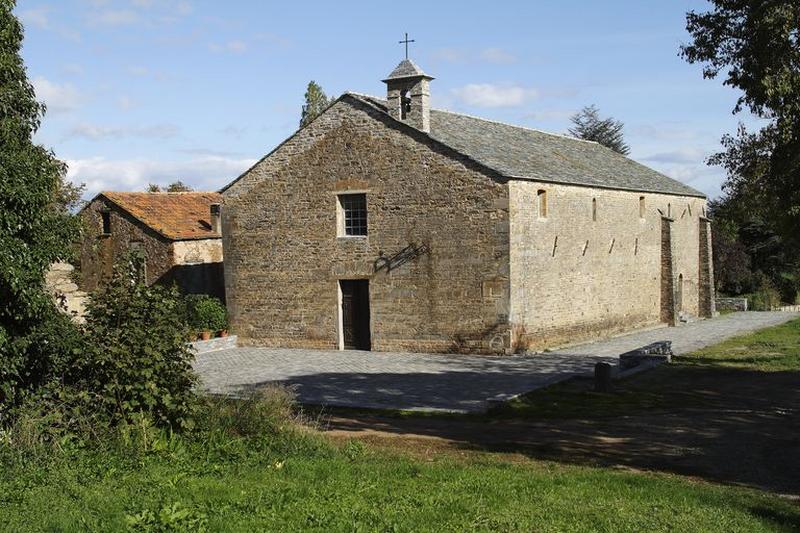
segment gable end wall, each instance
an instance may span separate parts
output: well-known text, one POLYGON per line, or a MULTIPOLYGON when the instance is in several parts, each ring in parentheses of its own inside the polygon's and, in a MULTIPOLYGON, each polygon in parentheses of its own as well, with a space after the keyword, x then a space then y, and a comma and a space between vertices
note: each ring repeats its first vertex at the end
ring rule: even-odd
POLYGON ((508 209, 507 184, 489 175, 467 160, 369 108, 340 101, 243 175, 224 192, 225 204, 222 212, 226 291, 232 327, 241 343, 333 349, 339 346, 338 279, 369 279, 372 349, 387 351, 471 351, 504 352, 509 348, 508 315, 508 209), (367 238, 336 238, 337 193, 351 191, 367 192, 369 234, 367 238), (374 269, 380 254, 391 256, 411 244, 428 246, 429 252, 405 262, 390 272, 374 269))

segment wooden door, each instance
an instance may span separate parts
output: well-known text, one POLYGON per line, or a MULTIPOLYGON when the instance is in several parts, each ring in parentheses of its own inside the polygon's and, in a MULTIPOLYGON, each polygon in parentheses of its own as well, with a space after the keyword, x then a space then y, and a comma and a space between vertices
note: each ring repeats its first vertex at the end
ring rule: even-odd
POLYGON ((341 304, 343 343, 345 349, 370 350, 371 346, 370 327, 369 292, 368 280, 340 280, 340 285, 342 297, 341 304))

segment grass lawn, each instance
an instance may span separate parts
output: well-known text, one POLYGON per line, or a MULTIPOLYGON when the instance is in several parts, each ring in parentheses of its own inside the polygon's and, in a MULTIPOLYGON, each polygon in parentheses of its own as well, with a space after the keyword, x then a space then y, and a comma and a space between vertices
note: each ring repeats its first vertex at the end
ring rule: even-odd
MULTIPOLYGON (((677 475, 645 473, 629 469, 564 464, 531 456, 480 451, 444 452, 423 457, 402 451, 369 446, 355 440, 334 442, 314 431, 287 430, 280 433, 238 438, 216 433, 184 437, 164 437, 143 451, 70 447, 64 452, 28 455, 0 446, 0 528, 4 531, 300 531, 743 531, 800 531, 800 504, 766 492, 703 482, 677 475)), ((610 416, 633 409, 658 409, 676 402, 687 405, 714 402, 706 387, 676 387, 676 379, 690 379, 694 372, 734 372, 785 373, 800 370, 800 320, 789 324, 729 341, 623 382, 617 393, 601 398, 575 382, 535 393, 517 402, 505 416, 551 420, 595 412, 610 416)))
POLYGON ((367 450, 353 444, 335 450, 325 445, 277 453, 269 447, 251 442, 248 446, 228 445, 223 451, 201 443, 136 459, 115 455, 77 452, 46 464, 27 464, 4 468, 0 492, 0 523, 5 531, 115 531, 128 529, 146 531, 180 530, 241 531, 651 531, 788 531, 800 522, 800 507, 762 493, 692 482, 675 476, 651 475, 532 461, 520 463, 480 455, 460 460, 450 457, 428 462, 367 450))
POLYGON ((495 414, 499 417, 563 418, 593 416, 616 416, 638 411, 680 407, 707 406, 715 402, 724 402, 728 399, 710 394, 706 387, 693 386, 696 382, 723 375, 729 376, 739 371, 743 380, 749 380, 754 373, 800 372, 800 319, 728 340, 687 355, 675 357, 672 363, 616 383, 615 392, 611 394, 594 393, 592 379, 575 379, 524 395, 514 400, 495 414))

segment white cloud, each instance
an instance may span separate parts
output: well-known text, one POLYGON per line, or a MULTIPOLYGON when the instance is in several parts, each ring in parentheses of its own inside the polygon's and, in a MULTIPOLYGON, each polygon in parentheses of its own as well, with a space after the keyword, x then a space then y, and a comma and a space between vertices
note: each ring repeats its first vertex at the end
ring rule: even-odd
POLYGON ((67 135, 68 138, 82 138, 92 140, 119 139, 129 137, 139 137, 160 139, 164 139, 174 137, 178 134, 179 130, 177 126, 170 124, 160 124, 148 126, 125 127, 119 126, 105 126, 83 123, 72 128, 67 135))
POLYGON ((461 88, 453 89, 453 93, 463 102, 468 105, 479 107, 513 107, 522 105, 537 97, 538 93, 535 89, 512 85, 480 84, 469 84, 461 88))
POLYGON ((187 1, 181 1, 176 4, 175 10, 178 15, 185 16, 191 14, 193 10, 192 4, 187 1))
POLYGON ((27 25, 35 26, 42 29, 46 29, 50 27, 49 13, 52 10, 48 7, 44 6, 23 11, 20 14, 21 21, 27 25))
POLYGON ((432 59, 435 61, 442 61, 448 63, 463 63, 466 59, 466 53, 461 49, 449 47, 451 48, 442 48, 435 50, 432 54, 432 59))
POLYGON ((524 115, 524 118, 539 121, 560 121, 567 120, 574 115, 575 111, 559 110, 543 110, 539 111, 535 111, 524 115))
POLYGON ((136 107, 136 102, 127 95, 121 95, 117 100, 117 105, 121 110, 126 111, 136 107))
POLYGON ((136 65, 128 66, 126 70, 129 74, 136 76, 142 77, 148 75, 150 71, 147 67, 136 65))
POLYGON ((112 9, 106 9, 89 14, 88 21, 91 26, 102 27, 114 27, 130 25, 134 24, 140 21, 140 17, 135 11, 127 9, 116 10, 112 9))
POLYGON ((74 76, 78 76, 84 74, 84 69, 82 65, 74 63, 68 63, 63 66, 61 70, 63 74, 74 76))
POLYGON ((679 149, 653 154, 644 158, 644 160, 658 163, 673 164, 694 164, 703 163, 710 154, 707 151, 696 148, 679 148, 679 149))
POLYGON ((248 45, 244 41, 238 40, 235 40, 222 44, 213 43, 209 44, 209 49, 214 52, 220 52, 243 53, 248 49, 248 45))
POLYGON ((245 127, 234 125, 229 125, 219 130, 220 133, 227 136, 238 139, 241 139, 248 129, 245 127))
POLYGON ((77 108, 83 100, 82 94, 70 83, 59 84, 40 76, 33 79, 32 82, 38 99, 44 101, 49 112, 56 113, 68 112, 77 108))
POLYGON ((477 52, 462 48, 450 47, 446 47, 435 50, 432 54, 432 59, 449 63, 459 64, 471 62, 482 62, 494 64, 508 64, 516 62, 517 58, 511 53, 503 48, 495 47, 486 48, 477 52))
POLYGON ((216 190, 225 185, 255 163, 256 159, 240 159, 208 155, 181 161, 157 161, 150 159, 111 160, 101 157, 95 157, 83 159, 67 159, 68 169, 67 178, 74 183, 85 183, 87 187, 86 194, 90 197, 103 190, 134 191, 144 190, 148 183, 166 183, 179 179, 198 190, 216 190))
POLYGON ((480 52, 479 58, 489 63, 496 64, 508 64, 516 62, 517 58, 509 52, 501 48, 487 48, 480 52))

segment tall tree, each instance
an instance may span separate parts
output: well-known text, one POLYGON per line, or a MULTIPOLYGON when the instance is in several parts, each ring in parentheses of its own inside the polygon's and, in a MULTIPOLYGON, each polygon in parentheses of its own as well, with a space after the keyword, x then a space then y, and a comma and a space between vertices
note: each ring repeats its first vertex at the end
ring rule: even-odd
POLYGON ((624 124, 610 117, 602 119, 599 114, 599 109, 594 105, 584 107, 581 111, 570 117, 574 127, 569 128, 569 133, 574 136, 581 139, 597 142, 623 155, 629 154, 630 150, 629 146, 625 143, 623 132, 624 124))
POLYGON ((710 159, 711 164, 720 165, 726 169, 728 176, 724 186, 727 201, 735 203, 744 214, 761 218, 800 254, 800 167, 800 3, 783 0, 710 0, 714 9, 701 13, 692 11, 687 14, 687 29, 693 41, 681 48, 681 55, 690 63, 702 63, 704 77, 711 79, 723 76, 723 84, 742 91, 733 112, 738 113, 745 109, 767 122, 759 130, 749 131, 741 124, 736 135, 726 135, 722 142, 724 150, 710 159))
POLYGON ((68 212, 64 186, 66 167, 52 152, 33 142, 32 137, 39 127, 46 106, 36 100, 34 90, 28 79, 20 52, 23 36, 22 26, 13 14, 15 0, 0 0, 0 251, 0 379, 0 407, 15 402, 36 373, 41 345, 37 344, 43 323, 53 315, 54 303, 44 288, 44 275, 51 263, 69 258, 71 243, 78 231, 77 219, 68 212))
POLYGON ((305 102, 302 108, 300 123, 301 128, 312 121, 320 114, 332 103, 332 99, 329 99, 320 86, 313 80, 309 82, 304 98, 305 102))

